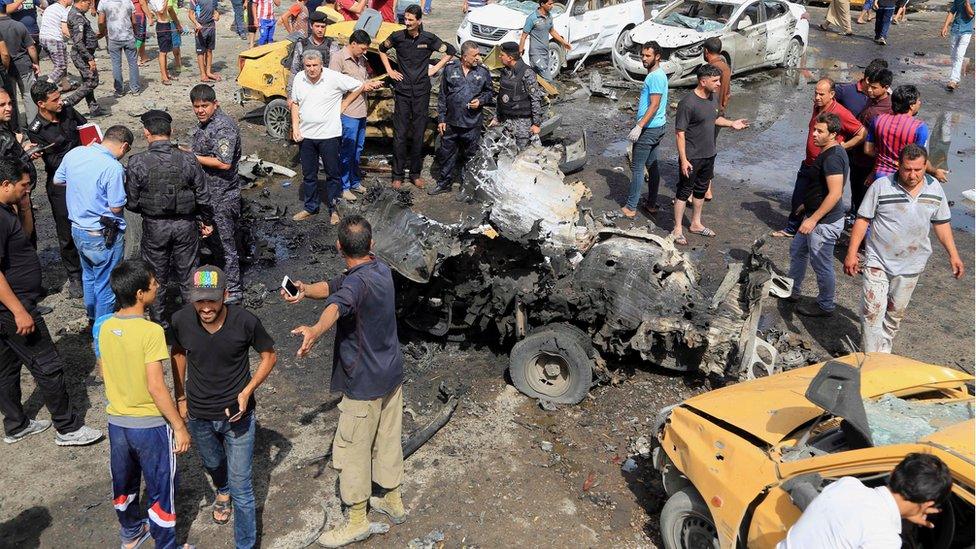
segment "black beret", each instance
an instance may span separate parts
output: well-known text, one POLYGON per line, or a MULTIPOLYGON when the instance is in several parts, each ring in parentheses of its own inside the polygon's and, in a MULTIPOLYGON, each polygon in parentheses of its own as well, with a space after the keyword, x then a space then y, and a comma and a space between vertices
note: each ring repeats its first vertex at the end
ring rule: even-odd
POLYGON ((166 120, 164 121, 172 123, 172 118, 170 114, 164 111, 156 109, 153 109, 148 111, 141 115, 140 119, 144 125, 148 123, 152 120, 161 119, 166 120))

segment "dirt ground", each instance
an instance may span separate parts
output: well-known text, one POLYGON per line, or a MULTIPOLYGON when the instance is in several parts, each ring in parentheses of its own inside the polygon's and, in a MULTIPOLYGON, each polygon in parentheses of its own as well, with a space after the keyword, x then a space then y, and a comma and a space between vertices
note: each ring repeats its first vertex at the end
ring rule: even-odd
MULTIPOLYGON (((363 545, 374 547, 432 546, 655 547, 660 543, 657 514, 663 503, 659 481, 640 451, 658 409, 706 389, 699 379, 668 374, 637 363, 614 364, 629 377, 620 385, 595 387, 583 404, 546 412, 506 381, 507 350, 470 343, 447 343, 402 332, 407 366, 405 430, 415 430, 440 409, 438 386, 463 392, 461 405, 448 425, 407 461, 404 492, 410 520, 363 545)), ((948 46, 937 35, 942 13, 912 15, 908 23, 893 27, 887 49, 872 44, 869 28, 858 26, 854 38, 814 31, 799 78, 774 69, 735 77, 730 115, 752 120, 750 130, 721 134, 715 200, 707 204, 705 221, 719 236, 710 240, 690 235, 689 253, 698 262, 707 294, 717 287, 729 262, 743 259, 753 239, 781 226, 803 147, 814 82, 822 74, 841 80, 855 79, 871 57, 886 56, 899 83, 914 83, 923 91, 922 117, 933 130, 933 146, 954 171, 948 192, 954 203, 954 234, 968 271, 960 281, 952 279, 944 253, 937 245, 894 346, 896 353, 972 371, 974 362, 973 205, 959 196, 973 181, 973 76, 953 95, 941 89, 948 70, 948 46)), ((288 334, 296 324, 313 322, 321 309, 313 302, 287 308, 274 293, 283 274, 305 281, 321 280, 343 268, 334 248, 335 233, 323 216, 300 225, 289 220, 298 207, 299 180, 265 179, 244 193, 251 215, 247 225, 259 242, 246 267, 247 302, 277 340, 278 367, 258 393, 259 417, 254 467, 261 545, 291 549, 308 544, 322 527, 340 516, 333 471, 322 461, 307 463, 328 449, 337 417, 336 400, 328 391, 332 346, 327 336, 307 359, 294 358, 299 342, 288 334)), ((111 503, 107 441, 86 448, 58 449, 50 433, 0 449, 0 547, 106 547, 117 543, 117 524, 111 503)), ((557 136, 587 131, 589 163, 569 179, 585 181, 594 195, 586 206, 598 213, 617 210, 629 182, 625 137, 631 126, 636 92, 620 90, 619 101, 591 98, 569 77, 555 110, 564 116, 557 136)), ((40 252, 54 312, 47 318, 66 363, 69 393, 91 426, 106 428, 104 389, 95 372, 82 309, 58 292, 63 282, 47 198, 37 197, 40 252)), ((97 96, 113 113, 98 123, 104 128, 119 122, 139 130, 138 115, 150 108, 166 108, 174 117, 175 139, 185 142, 194 124, 187 93, 196 80, 189 47, 180 79, 172 88, 160 87, 155 63, 142 71, 149 88, 142 96, 112 100, 107 52, 98 51, 102 82, 97 96)), ((770 302, 761 326, 800 334, 824 357, 843 352, 842 338, 858 339, 859 282, 843 275, 838 262, 838 315, 827 321, 794 316, 789 306, 770 302)), ((233 547, 232 527, 212 525, 208 515, 212 495, 198 456, 192 451, 179 459, 178 536, 203 548, 233 547)), ((215 85, 224 109, 239 119, 259 105, 234 105, 236 53, 246 45, 229 32, 227 13, 220 23, 216 66, 225 80, 215 85)), ((293 165, 296 146, 266 138, 261 125, 244 121, 244 152, 293 165)), ((460 18, 459 1, 436 2, 427 27, 451 40, 460 18)), ((677 159, 672 135, 664 140, 662 202, 673 196, 677 159)), ((415 191, 415 206, 449 219, 456 204, 449 194, 431 198, 415 191)), ((618 223, 665 234, 671 227, 669 207, 654 218, 618 223)), ((26 370, 21 380, 30 415, 49 417, 26 370)), ((788 240, 774 240, 765 247, 782 272, 788 268, 788 240)), ((608 79, 616 78, 606 56, 594 58, 585 71, 599 71, 608 79)), ((389 143, 370 143, 370 154, 389 154, 389 143)), ((812 23, 822 20, 823 8, 810 8, 812 23)), ((371 176, 369 184, 387 184, 385 176, 371 176)), ((808 279, 806 296, 816 291, 808 279)), ((135 151, 146 147, 138 137, 135 151)), ((675 104, 685 90, 671 96, 675 104)))

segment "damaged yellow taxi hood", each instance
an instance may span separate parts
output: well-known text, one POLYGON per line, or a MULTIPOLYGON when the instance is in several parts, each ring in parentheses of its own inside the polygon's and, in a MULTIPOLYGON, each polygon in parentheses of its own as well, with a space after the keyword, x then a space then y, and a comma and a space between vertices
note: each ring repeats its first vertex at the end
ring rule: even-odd
POLYGON ((976 420, 970 420, 947 427, 919 440, 920 444, 928 444, 942 449, 966 461, 972 465, 976 451, 974 435, 976 431, 976 420))
MULTIPOLYGON (((682 404, 746 432, 771 445, 777 444, 803 424, 816 418, 823 411, 805 398, 804 392, 823 364, 817 364, 777 375, 741 383, 703 394, 687 400, 682 404)), ((861 375, 861 393, 864 398, 876 398, 888 393, 898 396, 914 393, 927 388, 951 387, 973 380, 972 376, 956 370, 883 353, 866 354, 861 375)), ((864 355, 858 354, 838 358, 833 360, 854 365, 864 355)), ((968 443, 968 455, 972 455, 973 447, 971 439, 968 443)))

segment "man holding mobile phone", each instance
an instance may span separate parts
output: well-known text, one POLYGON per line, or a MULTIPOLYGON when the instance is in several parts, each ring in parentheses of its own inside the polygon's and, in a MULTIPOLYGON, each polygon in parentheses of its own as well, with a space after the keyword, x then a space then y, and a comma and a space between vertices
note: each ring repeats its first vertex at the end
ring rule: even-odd
POLYGON ((256 543, 256 513, 251 474, 255 431, 255 390, 270 374, 276 362, 273 340, 255 315, 237 304, 224 304, 228 296, 226 277, 222 270, 213 266, 202 266, 194 271, 190 280, 189 303, 172 316, 173 344, 172 355, 176 372, 174 384, 180 414, 186 419, 202 461, 216 488, 211 520, 218 525, 229 522, 233 508, 235 545, 238 549, 255 547, 256 543), (253 377, 250 372, 249 347, 260 354, 260 362, 253 377))

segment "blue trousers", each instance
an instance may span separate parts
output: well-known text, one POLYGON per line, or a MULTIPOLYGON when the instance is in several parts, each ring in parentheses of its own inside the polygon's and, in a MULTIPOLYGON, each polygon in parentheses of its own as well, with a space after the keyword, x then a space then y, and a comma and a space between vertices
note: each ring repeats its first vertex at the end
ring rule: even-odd
POLYGON ((366 127, 366 118, 355 118, 341 115, 342 131, 339 158, 340 179, 343 191, 359 187, 361 183, 359 169, 361 154, 364 146, 366 127))
POLYGON ((789 233, 795 234, 802 220, 802 216, 796 212, 802 204, 806 193, 806 187, 810 184, 811 168, 802 163, 797 172, 794 188, 791 198, 790 212, 788 218, 787 225, 784 230, 789 233))
POLYGON ((252 481, 252 467, 255 430, 254 412, 250 412, 237 421, 232 423, 226 420, 215 421, 190 418, 188 425, 193 441, 204 465, 219 495, 229 494, 233 504, 235 545, 237 549, 250 549, 256 546, 256 509, 252 481))
POLYGON ((257 45, 263 45, 271 43, 274 41, 274 36, 276 23, 276 19, 259 19, 259 33, 257 45))
POLYGON ((887 37, 891 24, 892 17, 895 11, 895 7, 879 7, 876 8, 875 31, 875 40, 887 37))
POLYGON ((120 232, 112 248, 105 247, 104 236, 92 234, 85 230, 73 226, 71 230, 74 243, 78 250, 81 262, 84 302, 88 318, 92 320, 115 311, 115 295, 111 288, 109 279, 111 271, 122 261, 124 253, 124 233, 120 232))
POLYGON ((244 21, 244 15, 243 0, 231 0, 231 2, 234 14, 234 18, 233 29, 235 33, 242 37, 246 36, 247 30, 244 21))
POLYGON ((112 66, 114 90, 121 94, 124 90, 124 86, 122 66, 122 56, 125 55, 129 71, 129 87, 132 92, 136 93, 140 91, 140 80, 138 66, 136 59, 136 48, 134 42, 127 42, 108 40, 108 49, 112 66))
POLYGON ((326 174, 326 206, 330 212, 334 210, 335 202, 341 193, 341 185, 339 167, 339 157, 340 137, 325 139, 303 139, 300 144, 300 161, 303 173, 304 208, 308 213, 317 213, 322 202, 319 187, 318 173, 320 159, 325 168, 326 174))
POLYGON ((110 449, 110 468, 113 490, 113 502, 120 525, 120 537, 123 544, 139 538, 147 519, 141 516, 139 499, 140 491, 140 477, 145 479, 148 501, 148 519, 149 529, 158 549, 172 549, 176 548, 176 521, 174 495, 177 478, 176 460, 172 448, 172 431, 168 425, 149 428, 127 428, 108 423, 108 434, 110 449))
POLYGON ((835 307, 834 299, 835 293, 834 248, 837 240, 844 228, 844 221, 843 217, 832 223, 819 223, 810 234, 806 235, 798 232, 793 238, 790 250, 790 260, 789 277, 794 280, 793 295, 799 297, 808 262, 815 272, 818 286, 818 297, 817 302, 821 309, 828 311, 833 311, 835 307))
POLYGON ((632 179, 626 206, 631 210, 635 210, 638 204, 645 176, 645 168, 648 173, 648 194, 646 202, 647 207, 652 208, 656 206, 660 180, 660 176, 657 164, 657 148, 665 132, 665 126, 654 128, 645 127, 638 140, 633 146, 632 155, 632 179))

